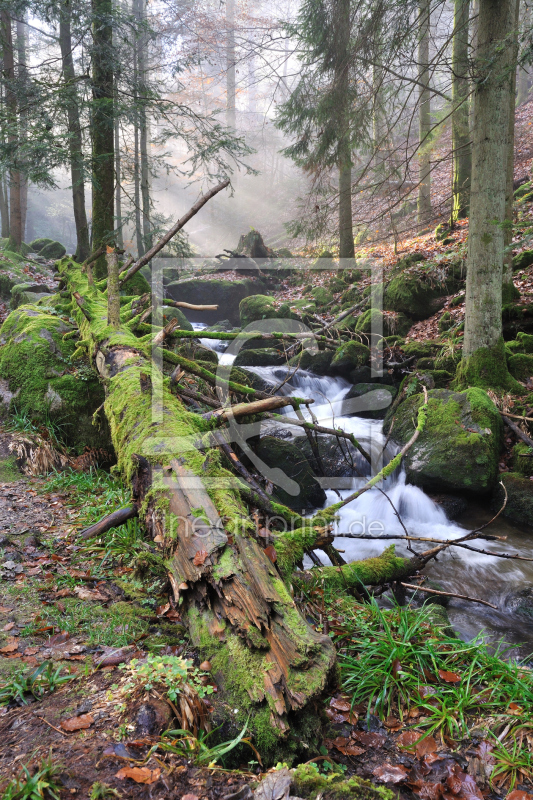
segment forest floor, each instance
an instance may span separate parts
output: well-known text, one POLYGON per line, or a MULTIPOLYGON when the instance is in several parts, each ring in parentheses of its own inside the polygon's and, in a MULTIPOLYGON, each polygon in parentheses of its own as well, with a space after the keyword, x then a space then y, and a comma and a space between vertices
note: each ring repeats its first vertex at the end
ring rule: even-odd
MULTIPOLYGON (((171 654, 196 659, 162 577, 146 572, 142 578, 131 565, 147 546, 137 524, 109 532, 100 540, 82 541, 79 530, 124 501, 122 487, 106 473, 69 471, 43 479, 20 475, 8 450, 14 434, 3 430, 0 436, 0 683, 1 785, 7 798, 9 781, 23 777, 23 767, 43 782, 49 779, 59 797, 165 797, 186 800, 247 800, 261 778, 260 754, 240 746, 241 769, 224 769, 223 759, 198 748, 198 740, 179 741, 170 753, 162 730, 178 726, 168 700, 157 692, 126 692, 124 665, 150 654, 171 654), (33 684, 21 678, 41 669, 33 684)), ((453 637, 430 612, 400 609, 385 612, 374 605, 361 607, 350 598, 326 597, 320 584, 295 589, 310 621, 333 637, 340 653, 342 672, 337 692, 325 701, 323 731, 313 769, 333 782, 356 775, 391 788, 401 797, 441 800, 511 796, 511 800, 531 800, 533 765, 527 748, 533 736, 533 682, 529 669, 518 669, 490 654, 478 643, 466 645, 453 637)))

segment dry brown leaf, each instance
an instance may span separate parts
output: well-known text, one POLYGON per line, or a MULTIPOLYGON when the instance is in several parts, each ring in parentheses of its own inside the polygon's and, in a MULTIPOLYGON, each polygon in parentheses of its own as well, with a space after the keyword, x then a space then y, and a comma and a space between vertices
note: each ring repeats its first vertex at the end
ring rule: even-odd
POLYGON ((533 795, 528 793, 523 790, 517 790, 515 789, 507 795, 506 800, 533 800, 533 795))
POLYGON ((415 748, 417 757, 420 758, 436 753, 437 749, 437 743, 433 736, 427 736, 424 738, 419 740, 416 744, 415 748))
POLYGON ((329 705, 333 708, 339 711, 345 712, 350 711, 351 707, 351 703, 345 700, 336 698, 332 698, 329 705))
MULTIPOLYGON (((127 766, 122 768, 116 773, 115 777, 122 780, 128 778, 133 779, 136 783, 147 784, 155 783, 159 778, 162 771, 158 768, 152 770, 147 767, 131 767, 127 766)), ((181 800, 185 800, 183 796, 181 800)))
POLYGON ((27 647, 24 651, 23 655, 26 656, 32 656, 36 654, 39 650, 41 648, 37 647, 27 647))
POLYGON ((456 673, 443 670, 439 670, 438 672, 440 679, 447 683, 457 683, 461 680, 460 676, 456 673))
POLYGON ((265 555, 267 556, 272 563, 276 563, 277 559, 277 554, 275 549, 273 545, 268 545, 264 550, 265 555))
POLYGON ((96 590, 90 590, 83 586, 78 586, 74 588, 74 592, 80 599, 94 601, 107 602, 109 598, 102 594, 96 590))
POLYGON ((421 737, 423 735, 419 732, 411 730, 407 730, 400 734, 396 740, 397 745, 402 748, 414 750, 414 746, 421 737))
POLYGON ((408 770, 401 765, 394 766, 389 764, 384 764, 374 769, 373 774, 377 779, 385 783, 399 783, 405 780, 408 770))
POLYGON ((6 613, 10 613, 12 610, 12 608, 11 608, 0 606, 0 613, 4 614, 6 613))
POLYGON ((15 623, 14 622, 10 622, 3 626, 2 630, 8 632, 6 631, 10 631, 15 625, 15 623))
POLYGON ((66 720, 61 721, 60 725, 62 729, 66 731, 71 732, 83 729, 88 729, 94 722, 94 718, 89 714, 85 714, 76 717, 70 718, 66 720))
POLYGON ((207 551, 203 550, 199 550, 201 551, 197 551, 195 555, 193 560, 193 564, 196 566, 202 566, 208 556, 208 555, 207 551))
POLYGON ((11 653, 19 649, 19 642, 15 639, 13 638, 12 637, 4 647, 0 648, 0 652, 3 653, 11 653))

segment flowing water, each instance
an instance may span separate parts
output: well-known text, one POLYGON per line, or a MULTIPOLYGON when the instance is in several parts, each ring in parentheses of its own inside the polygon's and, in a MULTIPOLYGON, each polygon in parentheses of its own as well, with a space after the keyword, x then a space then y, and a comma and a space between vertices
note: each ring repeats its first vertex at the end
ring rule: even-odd
MULTIPOLYGON (((430 562, 423 572, 443 590, 478 597, 497 605, 497 610, 475 603, 452 598, 448 610, 453 627, 462 638, 470 639, 482 632, 487 641, 518 645, 515 657, 529 657, 533 652, 533 563, 494 558, 490 552, 514 553, 533 559, 533 528, 517 526, 500 517, 486 532, 507 537, 505 543, 475 539, 468 544, 486 551, 487 555, 451 547, 435 561, 430 562), (531 618, 523 609, 524 604, 531 609, 531 618)), ((397 511, 410 535, 441 540, 454 539, 490 520, 493 515, 486 504, 469 503, 467 511, 454 521, 449 520, 441 507, 417 487, 407 484, 404 470, 400 468, 376 488, 369 491, 342 509, 336 527, 335 546, 343 552, 345 560, 350 561, 380 554, 392 541, 342 538, 342 533, 382 535, 405 535, 397 511)), ((381 421, 362 418, 356 413, 363 410, 361 401, 345 401, 350 385, 341 378, 321 377, 299 370, 284 383, 288 375, 286 367, 259 367, 252 370, 275 387, 278 393, 314 399, 313 411, 320 424, 351 432, 371 455, 374 473, 398 451, 393 444, 386 444, 381 421)), ((361 458, 356 465, 362 474, 340 479, 319 479, 327 495, 326 505, 336 502, 366 483, 370 471, 367 462, 361 458)), ((234 356, 224 353, 227 342, 203 339, 202 343, 218 352, 220 363, 232 363, 234 356)), ((295 437, 305 435, 302 428, 266 421, 263 432, 281 427, 295 437)), ((435 545, 429 543, 414 543, 414 549, 421 552, 435 545)), ((397 554, 408 555, 404 542, 396 541, 397 554)), ((326 555, 318 552, 323 563, 329 563, 326 555)))

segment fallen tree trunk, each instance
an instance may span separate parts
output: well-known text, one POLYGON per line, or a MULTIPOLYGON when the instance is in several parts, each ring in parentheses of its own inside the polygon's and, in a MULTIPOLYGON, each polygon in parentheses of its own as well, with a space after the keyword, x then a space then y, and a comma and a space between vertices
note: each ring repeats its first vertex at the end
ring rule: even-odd
POLYGON ((286 738, 292 728, 292 747, 307 746, 319 723, 314 704, 335 676, 335 652, 330 639, 312 629, 300 615, 288 589, 271 560, 254 539, 255 525, 234 486, 236 478, 221 466, 217 450, 210 451, 208 459, 189 442, 209 432, 210 423, 184 409, 138 339, 126 327, 112 328, 101 323, 107 315, 106 297, 89 283, 77 264, 65 262, 60 267, 74 301, 71 306, 92 359, 106 388, 105 411, 122 475, 131 483, 134 501, 144 525, 159 548, 167 566, 175 598, 195 647, 211 662, 220 690, 217 714, 227 715, 226 722, 242 727, 248 719, 258 747, 268 760, 280 758, 287 749, 286 738))

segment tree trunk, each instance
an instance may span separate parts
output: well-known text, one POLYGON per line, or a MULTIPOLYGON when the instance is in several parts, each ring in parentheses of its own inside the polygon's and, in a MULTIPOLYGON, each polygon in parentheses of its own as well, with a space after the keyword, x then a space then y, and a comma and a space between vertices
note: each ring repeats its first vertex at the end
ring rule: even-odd
MULTIPOLYGON (((517 83, 517 94, 516 103, 518 107, 527 100, 529 95, 530 81, 530 72, 529 74, 530 64, 527 69, 523 66, 518 66, 517 83)), ((521 19, 520 30, 523 34, 529 31, 531 22, 530 21, 531 18, 529 5, 525 4, 523 8, 522 21, 521 19)))
MULTIPOLYGON (((520 297, 520 292, 513 284, 513 260, 511 245, 513 236, 514 208, 514 161, 515 139, 515 106, 517 70, 513 68, 511 79, 511 101, 509 105, 509 135, 507 157, 506 201, 505 212, 504 245, 506 250, 504 254, 502 281, 502 304, 510 303, 520 297)), ((520 0, 513 0, 515 7, 514 32, 511 55, 512 63, 516 64, 519 50, 518 35, 520 4, 520 0)))
POLYGON ((114 136, 115 154, 115 211, 117 236, 116 236, 118 248, 124 249, 124 244, 122 220, 122 211, 121 168, 120 141, 119 135, 120 133, 120 124, 118 118, 115 122, 114 136))
POLYGON ((8 135, 8 142, 12 150, 9 180, 9 197, 10 227, 8 249, 17 252, 21 251, 22 239, 21 193, 21 176, 17 163, 19 157, 18 148, 19 144, 18 135, 17 102, 15 90, 15 71, 12 26, 12 19, 7 11, 2 11, 0 16, 2 32, 3 62, 4 75, 6 83, 6 107, 9 124, 8 135))
MULTIPOLYGON (((141 175, 139 139, 139 42, 136 36, 134 42, 133 62, 134 80, 134 158, 133 168, 134 188, 134 204, 135 232, 138 258, 145 254, 145 250, 142 233, 141 212, 141 175)), ((132 5, 133 14, 137 20, 139 16, 139 4, 140 0, 133 0, 132 5)))
POLYGON ((86 212, 84 184, 83 144, 75 79, 76 79, 72 54, 71 21, 71 0, 65 0, 60 7, 59 37, 62 59, 63 78, 67 88, 65 95, 69 135, 69 152, 72 190, 73 210, 76 232, 77 245, 75 257, 78 262, 83 262, 88 256, 90 252, 89 231, 86 212))
MULTIPOLYGON (((114 60, 112 42, 112 0, 92 0, 93 28, 93 42, 92 57, 93 73, 91 127, 92 143, 92 249, 97 250, 104 244, 111 245, 114 237, 114 102, 113 96, 114 60)), ((93 269, 96 279, 105 278, 107 270, 105 256, 101 255, 94 263, 93 269)))
MULTIPOLYGON (((18 69, 18 74, 20 89, 23 97, 22 106, 24 106, 28 87, 28 79, 26 45, 27 30, 24 18, 25 14, 22 14, 23 18, 16 21, 17 39, 18 69)), ((21 238, 24 242, 26 234, 26 224, 28 201, 28 183, 26 171, 22 171, 20 175, 21 193, 21 238)), ((24 142, 27 138, 27 120, 25 111, 21 111, 19 115, 20 135, 20 140, 24 142)))
POLYGON ((337 43, 334 81, 335 85, 336 102, 338 110, 339 196, 339 258, 355 258, 353 230, 351 183, 352 156, 351 151, 349 81, 349 49, 351 24, 350 7, 350 0, 339 0, 334 22, 337 43))
POLYGON ((9 233, 10 229, 9 224, 9 204, 7 188, 5 180, 2 178, 0 181, 0 204, 1 226, 1 234, 2 238, 9 238, 9 233))
POLYGON ((419 0, 418 8, 419 14, 418 45, 418 80, 421 85, 419 89, 419 170, 418 209, 418 222, 423 225, 427 223, 431 217, 432 210, 431 205, 431 167, 430 163, 431 109, 431 93, 429 87, 429 44, 430 22, 430 0, 419 0))
POLYGON ((512 97, 513 50, 511 37, 514 29, 516 0, 479 0, 478 49, 476 59, 475 115, 473 137, 473 158, 467 270, 465 331, 463 357, 458 376, 459 381, 472 385, 510 386, 511 379, 506 367, 502 336, 502 283, 505 233, 503 225, 505 219, 508 161, 510 141, 509 131, 512 97))
POLYGON ((470 137, 468 96, 470 91, 469 78, 469 26, 470 0, 455 0, 454 13, 454 26, 452 64, 452 101, 453 105, 452 122, 453 173, 452 182, 452 210, 451 221, 452 227, 456 220, 468 217, 469 209, 472 160, 470 137))
POLYGON ((226 107, 226 121, 227 127, 234 131, 236 130, 236 69, 235 40, 235 0, 226 0, 226 107))
POLYGON ((148 123, 145 100, 147 96, 146 77, 146 61, 147 39, 145 31, 145 0, 138 0, 138 19, 140 34, 138 41, 138 63, 140 103, 139 110, 139 122, 140 134, 139 138, 140 152, 140 162, 141 196, 142 204, 143 242, 144 252, 152 247, 152 238, 150 216, 150 178, 148 148, 148 123))

